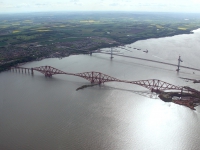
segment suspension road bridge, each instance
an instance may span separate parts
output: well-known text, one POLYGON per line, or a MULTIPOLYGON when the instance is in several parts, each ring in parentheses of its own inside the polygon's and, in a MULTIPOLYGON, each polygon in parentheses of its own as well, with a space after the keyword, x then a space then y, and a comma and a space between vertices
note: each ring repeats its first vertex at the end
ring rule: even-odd
POLYGON ((110 55, 111 60, 112 59, 114 58, 113 55, 118 56, 129 58, 141 60, 146 61, 157 63, 168 65, 178 67, 176 70, 176 71, 180 71, 180 68, 190 69, 191 70, 200 71, 200 69, 191 67, 187 67, 187 66, 180 65, 180 62, 182 62, 181 58, 180 60, 180 55, 178 59, 178 64, 174 64, 166 62, 160 61, 149 59, 137 57, 124 55, 120 54, 113 53, 113 47, 111 47, 111 51, 109 52, 105 52, 100 50, 92 51, 83 51, 84 53, 92 55, 92 53, 100 53, 110 55))
POLYGON ((21 72, 34 74, 34 71, 37 71, 43 74, 47 77, 52 77, 53 75, 62 74, 75 76, 83 78, 87 80, 92 83, 98 84, 102 84, 106 82, 120 82, 138 85, 148 89, 155 92, 169 90, 183 90, 183 87, 181 86, 176 86, 171 84, 157 79, 141 80, 137 81, 133 81, 121 80, 102 73, 100 72, 93 72, 95 71, 90 72, 76 73, 71 73, 65 72, 50 66, 42 66, 38 67, 31 68, 21 67, 12 67, 11 70, 17 71, 21 72))
POLYGON ((200 69, 189 67, 180 65, 180 62, 182 62, 180 59, 180 55, 178 60, 178 64, 179 65, 170 63, 159 61, 158 61, 150 59, 143 58, 131 56, 128 56, 120 54, 116 54, 111 52, 112 53, 104 52, 100 52, 102 51, 98 52, 93 52, 95 53, 99 53, 111 55, 111 58, 113 58, 113 55, 118 56, 129 58, 137 59, 140 60, 152 62, 157 63, 168 65, 178 67, 177 71, 181 70, 179 69, 180 67, 183 68, 190 69, 191 70, 200 71, 200 69))

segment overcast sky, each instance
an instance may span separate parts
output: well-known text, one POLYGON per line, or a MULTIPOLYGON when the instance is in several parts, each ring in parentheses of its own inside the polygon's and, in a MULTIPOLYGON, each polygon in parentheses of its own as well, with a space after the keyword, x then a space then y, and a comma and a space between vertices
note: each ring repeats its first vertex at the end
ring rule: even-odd
POLYGON ((163 12, 196 12, 200 13, 200 0, 0 0, 0 13, 15 12, 31 12, 52 11, 105 11, 109 11, 107 10, 114 11, 142 11, 163 12))

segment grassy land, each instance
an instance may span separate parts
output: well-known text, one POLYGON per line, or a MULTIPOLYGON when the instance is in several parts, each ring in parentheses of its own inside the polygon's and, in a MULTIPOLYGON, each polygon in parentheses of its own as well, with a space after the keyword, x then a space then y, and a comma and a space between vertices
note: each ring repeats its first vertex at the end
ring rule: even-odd
MULTIPOLYGON (((50 56, 56 52, 58 52, 62 57, 74 53, 83 53, 83 51, 87 51, 109 46, 131 43, 142 39, 155 38, 169 36, 186 33, 190 33, 190 31, 195 29, 200 28, 200 15, 177 14, 163 13, 155 14, 157 13, 152 13, 144 14, 146 13, 120 12, 86 12, 75 13, 38 13, 26 14, 0 15, 0 55, 1 57, 0 62, 5 63, 27 57, 33 59, 50 56)), ((0 70, 6 69, 1 67, 0 70)))

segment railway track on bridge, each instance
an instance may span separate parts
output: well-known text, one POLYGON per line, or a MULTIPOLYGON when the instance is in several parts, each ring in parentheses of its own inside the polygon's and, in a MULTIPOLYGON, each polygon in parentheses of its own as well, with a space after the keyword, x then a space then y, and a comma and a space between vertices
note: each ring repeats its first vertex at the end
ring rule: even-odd
MULTIPOLYGON (((21 72, 34 74, 34 71, 37 71, 43 74, 47 77, 51 77, 54 75, 60 74, 69 75, 80 77, 85 79, 94 84, 102 84, 106 82, 120 82, 138 85, 150 90, 152 92, 159 94, 159 95, 164 97, 164 102, 166 97, 171 96, 171 97, 176 96, 180 96, 178 97, 185 96, 183 95, 193 97, 193 99, 190 99, 186 101, 181 101, 181 100, 173 102, 179 104, 184 105, 192 109, 196 106, 197 106, 197 103, 200 103, 200 91, 198 91, 189 87, 181 86, 177 86, 157 79, 153 79, 134 81, 130 81, 118 79, 102 73, 100 72, 93 72, 95 71, 90 72, 76 73, 71 73, 65 72, 53 67, 49 66, 41 66, 39 67, 30 68, 22 67, 12 67, 11 70, 17 71, 21 72), (171 92, 171 93, 164 91, 168 91, 170 90, 174 90, 177 92, 171 92), (168 94, 168 95, 165 93, 170 93, 168 94)), ((167 97, 166 102, 169 102, 167 97)))
MULTIPOLYGON (((75 76, 83 78, 87 80, 92 83, 102 84, 106 82, 120 82, 132 84, 138 85, 148 89, 152 91, 152 90, 156 91, 161 90, 161 91, 168 90, 184 90, 184 87, 180 86, 177 86, 157 79, 142 80, 136 81, 130 81, 118 79, 102 73, 93 71, 91 72, 75 73, 71 73, 65 72, 53 67, 49 66, 42 66, 38 67, 31 68, 21 67, 12 67, 11 70, 18 70, 26 73, 27 69, 29 73, 30 70, 32 75, 34 71, 37 71, 43 74, 47 77, 52 77, 53 75, 62 74, 75 76)), ((187 90, 188 92, 188 89, 187 90)))

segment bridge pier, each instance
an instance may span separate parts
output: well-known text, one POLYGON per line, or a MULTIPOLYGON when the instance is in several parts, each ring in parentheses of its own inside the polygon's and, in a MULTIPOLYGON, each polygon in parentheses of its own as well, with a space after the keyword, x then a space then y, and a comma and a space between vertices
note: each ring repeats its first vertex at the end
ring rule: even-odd
POLYGON ((49 72, 47 71, 44 73, 45 77, 52 77, 52 74, 49 72))
POLYGON ((94 78, 93 80, 94 76, 93 78, 93 71, 92 74, 92 78, 91 83, 94 83, 94 78))
POLYGON ((151 90, 152 94, 154 92, 158 94, 160 94, 164 91, 161 90, 152 88, 151 90))
POLYGON ((50 74, 45 74, 45 77, 52 77, 52 75, 50 74))
POLYGON ((99 85, 102 83, 101 74, 100 72, 99 75, 99 85))
POLYGON ((31 74, 33 75, 34 74, 33 69, 32 67, 31 69, 31 74))

